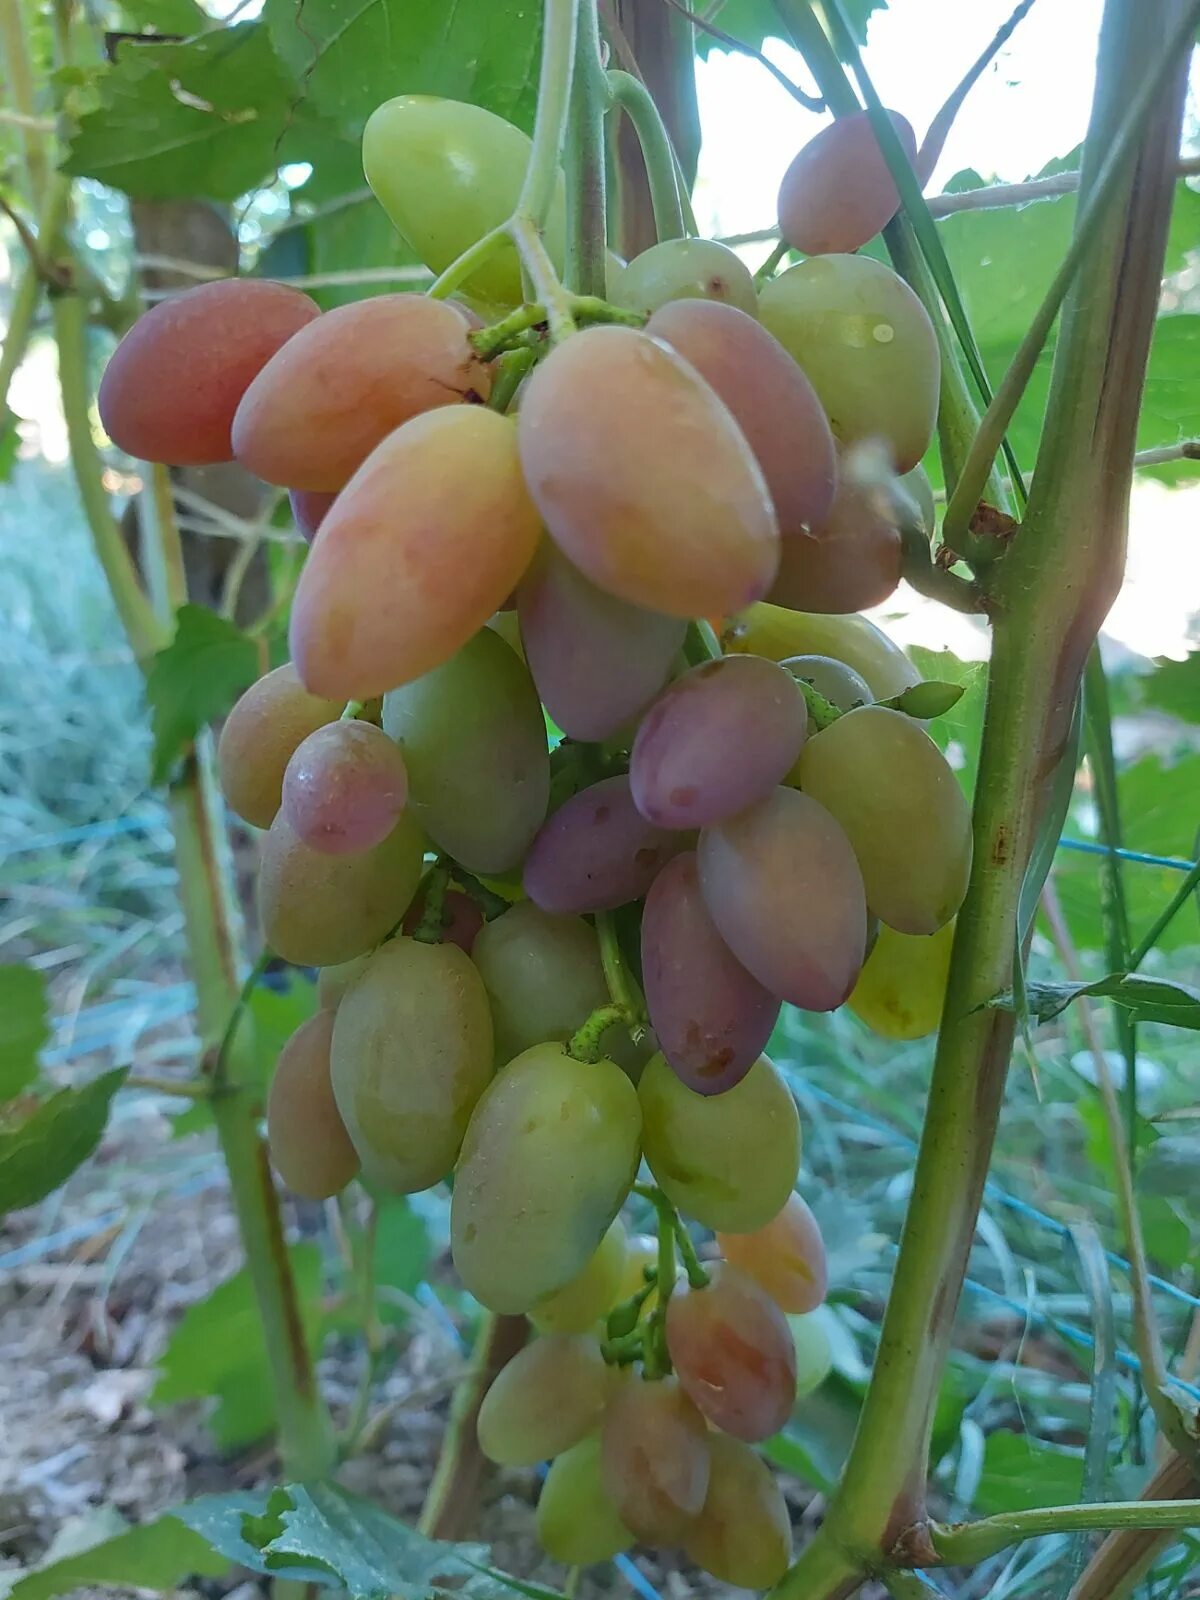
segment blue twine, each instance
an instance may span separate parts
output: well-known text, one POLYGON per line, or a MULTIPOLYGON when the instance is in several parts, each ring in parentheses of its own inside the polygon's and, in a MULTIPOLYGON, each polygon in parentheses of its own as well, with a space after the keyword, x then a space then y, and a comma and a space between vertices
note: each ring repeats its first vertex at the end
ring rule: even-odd
MULTIPOLYGON (((886 1137, 893 1144, 914 1151, 918 1148, 917 1141, 870 1113, 853 1106, 817 1087, 806 1083, 802 1091, 886 1137)), ((1067 1225, 1020 1199, 989 1179, 985 1186, 985 1196, 1061 1237, 1070 1233, 1067 1225)), ((1200 1298, 1193 1296, 1169 1281, 1149 1274, 1149 1282, 1163 1293, 1195 1309, 1200 1308, 1200 1298)), ((1110 1264, 1128 1274, 1133 1270, 1127 1259, 1113 1251, 1105 1250, 1105 1255, 1110 1264)))
POLYGON ((1135 863, 1163 867, 1185 872, 1193 871, 1198 864, 1185 859, 1144 853, 1098 843, 1060 838, 1058 848, 1105 856, 1113 855, 1123 860, 1135 863))

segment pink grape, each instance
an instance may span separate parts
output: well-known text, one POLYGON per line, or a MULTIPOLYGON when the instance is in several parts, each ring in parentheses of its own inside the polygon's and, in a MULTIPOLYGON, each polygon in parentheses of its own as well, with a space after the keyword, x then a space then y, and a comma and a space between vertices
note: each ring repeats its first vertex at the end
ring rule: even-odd
POLYGON ((709 1443, 703 1416, 675 1378, 666 1377, 649 1382, 631 1378, 618 1387, 605 1412, 601 1433, 601 1470, 604 1487, 624 1524, 643 1542, 661 1546, 679 1543, 703 1505, 709 1481, 709 1443))
POLYGON ((828 1279, 826 1253, 818 1223, 804 1200, 793 1191, 782 1211, 762 1228, 748 1234, 717 1234, 718 1245, 727 1260, 754 1280, 786 1314, 800 1314, 814 1311, 825 1299, 828 1279))
POLYGON ((804 742, 807 725, 807 706, 794 678, 778 664, 756 655, 733 655, 696 666, 677 679, 659 696, 641 722, 632 750, 629 777, 634 803, 645 818, 663 828, 696 828, 717 822, 766 797, 791 768, 804 742))
MULTIPOLYGON (((786 171, 779 191, 778 208, 780 231, 789 245, 809 256, 858 250, 885 227, 899 209, 899 194, 867 111, 862 111, 840 118, 816 134, 800 151, 786 171)), ((916 142, 912 127, 901 114, 891 111, 887 112, 910 164, 916 161, 916 142)))
POLYGON ((687 623, 628 603, 596 587, 550 540, 543 541, 515 596, 525 657, 545 708, 558 726, 572 738, 594 743, 608 738, 644 708, 665 682, 684 639, 687 623))
POLYGON ((650 1019, 663 1054, 682 1082, 701 1095, 719 1095, 739 1083, 765 1049, 780 1009, 780 1002, 737 961, 712 921, 701 892, 695 851, 687 851, 665 865, 646 895, 641 928, 642 976, 650 1019))
POLYGON ((355 854, 374 847, 390 834, 406 804, 408 784, 404 760, 397 745, 378 727, 360 720, 338 720, 317 729, 298 745, 284 773, 281 808, 294 833, 311 848, 329 854, 355 854))
POLYGON ((682 837, 649 823, 634 805, 628 776, 622 775, 603 780, 574 795, 543 824, 525 858, 523 882, 527 896, 544 911, 586 913, 612 909, 642 898, 665 863, 684 845, 682 837))
POLYGON ((308 543, 312 543, 326 515, 336 499, 336 492, 316 490, 293 490, 287 492, 293 519, 298 530, 308 543))
POLYGON ((832 1010, 844 1002, 853 988, 865 957, 866 903, 861 871, 846 833, 826 809, 793 789, 777 788, 765 801, 701 833, 698 849, 700 883, 711 918, 737 958, 773 995, 810 1010, 832 1010))
POLYGON ((668 1350, 681 1385, 710 1423, 729 1435, 749 1443, 764 1440, 780 1430, 789 1417, 795 1397, 796 1359, 790 1328, 782 1311, 753 1279, 724 1262, 712 1266, 707 1287, 677 1289, 667 1304, 666 1327, 668 1350))

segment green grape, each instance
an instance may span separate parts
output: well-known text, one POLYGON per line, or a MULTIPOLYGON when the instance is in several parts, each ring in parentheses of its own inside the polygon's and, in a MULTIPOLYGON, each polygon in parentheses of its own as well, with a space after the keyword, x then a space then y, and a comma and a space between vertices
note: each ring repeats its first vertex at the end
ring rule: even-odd
POLYGON ((901 712, 876 705, 848 712, 806 744, 798 764, 802 789, 835 817, 851 841, 862 872, 868 906, 881 921, 905 934, 933 934, 954 916, 966 892, 972 853, 970 809, 953 771, 921 725, 901 712))
POLYGON ((650 1381, 632 1379, 620 1385, 605 1412, 601 1436, 601 1470, 604 1487, 623 1522, 641 1542, 658 1546, 678 1544, 704 1503, 709 1477, 708 1431, 703 1416, 673 1376, 650 1381))
POLYGON ((267 1116, 268 1144, 273 1165, 291 1191, 306 1198, 323 1199, 339 1192, 358 1173, 359 1160, 337 1110, 330 1082, 330 1053, 334 1014, 324 1009, 301 1025, 284 1044, 268 1091, 267 1116))
POLYGON ((796 1359, 796 1397, 801 1399, 812 1393, 823 1384, 833 1367, 833 1355, 825 1319, 831 1313, 826 1309, 788 1317, 796 1359))
POLYGON ((715 1431, 709 1438, 711 1464, 709 1486, 703 1509, 689 1528, 684 1547, 688 1557, 714 1577, 741 1589, 768 1590, 784 1576, 791 1558, 791 1525, 785 1501, 768 1467, 748 1445, 715 1431))
POLYGON ((799 655, 824 655, 845 663, 861 676, 876 699, 888 699, 921 682, 921 674, 896 643, 866 618, 852 615, 828 615, 800 612, 760 602, 743 613, 728 631, 726 651, 763 655, 776 661, 799 655))
POLYGON ((503 1062, 540 1043, 567 1040, 592 1012, 609 1001, 595 928, 579 916, 546 913, 531 901, 523 901, 484 925, 471 952, 489 995, 495 1027, 497 1056, 503 1062))
POLYGON ((745 1233, 763 1227, 780 1211, 793 1189, 800 1158, 800 1122, 792 1096, 770 1060, 763 1055, 738 1084, 718 1096, 703 1096, 684 1086, 660 1053, 646 1065, 638 1090, 643 1119, 643 1140, 646 1159, 659 1185, 676 1206, 704 1226, 727 1233, 745 1233))
POLYGON ((378 845, 359 854, 336 856, 314 851, 299 840, 280 812, 273 822, 263 844, 257 894, 259 917, 266 945, 283 959, 304 966, 336 966, 368 952, 400 922, 417 888, 423 863, 424 839, 419 826, 406 811, 389 836, 378 845))
POLYGON ((409 779, 409 808, 437 844, 470 872, 500 873, 518 864, 544 819, 549 795, 549 757, 541 709, 527 669, 496 632, 484 627, 440 666, 384 697, 383 729, 401 745, 409 779))
MULTIPOLYGON (((469 103, 420 95, 402 95, 380 105, 367 120, 363 135, 363 167, 368 182, 402 238, 431 270, 439 274, 475 242, 507 220, 515 208, 531 152, 530 138, 498 115, 469 103)), ((505 244, 463 282, 466 293, 504 306, 520 303, 524 297, 518 258, 512 246, 505 244)), ((565 231, 565 190, 560 176, 544 233, 546 244, 556 268, 562 268, 565 231)))
POLYGON ((494 1079, 472 1116, 456 1174, 450 1212, 453 1258, 466 1288, 491 1310, 520 1314, 573 1280, 593 1254, 630 1190, 638 1164, 641 1116, 636 1092, 627 1077, 608 1059, 589 1065, 573 1059, 557 1044, 542 1044, 518 1056, 494 1079))
POLYGON ((506 1466, 527 1467, 552 1458, 565 1451, 598 1426, 618 1373, 604 1362, 597 1339, 558 1333, 535 1339, 507 1363, 490 1385, 478 1413, 477 1435, 481 1452, 491 1461, 506 1466))
POLYGON ((337 1104, 368 1177, 390 1192, 409 1193, 425 1189, 447 1177, 454 1164, 473 1110, 493 1073, 492 1029, 485 992, 469 958, 455 944, 428 944, 402 936, 380 947, 335 1011, 331 1075, 337 1104))
POLYGON ((756 318, 758 310, 753 278, 748 268, 730 248, 713 240, 693 238, 668 240, 653 246, 632 259, 609 283, 609 300, 616 305, 649 316, 669 302, 687 299, 703 299, 729 304, 756 318))
POLYGON ((633 1545, 634 1536, 622 1522, 604 1487, 600 1462, 601 1445, 599 1433, 590 1434, 555 1459, 542 1487, 536 1514, 537 1537, 549 1557, 572 1566, 586 1566, 608 1559, 633 1545))
POLYGON ((897 471, 906 472, 920 461, 932 438, 937 415, 940 369, 936 336, 927 312, 910 287, 889 268, 867 256, 833 254, 812 257, 765 284, 758 299, 761 322, 795 358, 820 396, 835 436, 844 444, 878 436, 890 445, 897 471))
POLYGON ((562 1288, 534 1305, 529 1312, 530 1322, 542 1333, 583 1333, 594 1327, 615 1301, 624 1275, 626 1244, 625 1228, 618 1216, 609 1227, 596 1250, 579 1273, 562 1288))
POLYGON ((945 998, 954 930, 953 919, 931 935, 910 935, 883 925, 847 1004, 864 1023, 882 1037, 897 1040, 914 1040, 937 1031, 945 998))
POLYGON ((309 734, 339 717, 344 703, 310 694, 302 685, 294 665, 287 663, 266 674, 247 689, 234 705, 221 730, 217 756, 220 788, 231 809, 246 822, 263 829, 269 828, 280 808, 283 777, 294 750, 309 734))

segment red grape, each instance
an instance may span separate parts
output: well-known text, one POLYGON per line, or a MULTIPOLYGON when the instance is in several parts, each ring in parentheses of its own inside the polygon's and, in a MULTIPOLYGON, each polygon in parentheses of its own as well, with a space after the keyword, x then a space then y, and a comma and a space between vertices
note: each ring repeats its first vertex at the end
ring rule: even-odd
POLYGON ((347 719, 326 724, 304 739, 293 754, 285 772, 282 790, 282 810, 295 835, 311 848, 329 854, 354 854, 374 847, 391 832, 405 806, 408 786, 404 760, 397 745, 379 728, 365 721, 347 719))

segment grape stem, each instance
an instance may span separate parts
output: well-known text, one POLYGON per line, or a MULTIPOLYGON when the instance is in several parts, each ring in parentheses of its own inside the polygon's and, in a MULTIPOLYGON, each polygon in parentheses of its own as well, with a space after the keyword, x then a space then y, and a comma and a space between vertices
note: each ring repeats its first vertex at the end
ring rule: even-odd
POLYGON ((647 1014, 644 996, 622 953, 612 912, 597 913, 595 920, 604 975, 613 1004, 620 1009, 634 1043, 639 1043, 644 1036, 647 1014))
POLYGON ((675 1212, 674 1224, 680 1256, 689 1285, 693 1289, 702 1289, 708 1286, 710 1279, 709 1274, 700 1262, 693 1242, 681 1218, 675 1212))
POLYGON ((450 879, 450 865, 444 858, 439 858, 430 868, 425 878, 422 915, 412 935, 418 941, 430 944, 441 943, 445 922, 445 898, 450 879))
POLYGON ((628 1021, 628 1012, 623 1005, 613 1003, 595 1009, 572 1036, 565 1047, 567 1054, 579 1061, 590 1064, 597 1064, 602 1058, 601 1040, 604 1033, 612 1026, 619 1022, 628 1021))
MULTIPOLYGON (((516 345, 519 339, 529 331, 544 330, 549 322, 550 309, 542 303, 532 302, 517 308, 502 319, 469 335, 469 341, 477 353, 486 361, 516 345)), ((566 292, 563 301, 576 323, 615 323, 640 328, 647 318, 641 313, 614 306, 596 296, 571 294, 566 292)))
POLYGON ((606 291, 607 182, 604 119, 612 97, 601 57, 596 0, 579 0, 577 23, 575 66, 567 128, 565 157, 567 233, 564 279, 570 290, 582 295, 603 295, 606 291))
POLYGON ((627 114, 638 138, 647 172, 656 233, 659 242, 684 237, 684 221, 671 143, 657 106, 645 85, 631 74, 619 69, 611 69, 607 75, 613 103, 627 114))

